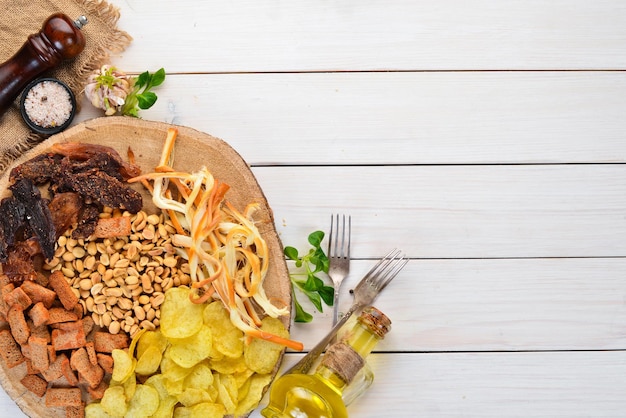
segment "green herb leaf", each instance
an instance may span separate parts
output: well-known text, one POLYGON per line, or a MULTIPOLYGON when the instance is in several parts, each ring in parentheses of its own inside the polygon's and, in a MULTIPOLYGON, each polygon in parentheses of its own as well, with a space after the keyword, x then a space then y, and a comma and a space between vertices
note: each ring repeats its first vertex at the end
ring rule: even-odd
POLYGON ((147 71, 146 71, 137 76, 134 82, 134 86, 138 89, 148 85, 149 82, 151 77, 149 72, 147 71))
POLYGON ((294 261, 298 260, 298 250, 295 248, 290 246, 286 246, 284 249, 284 253, 287 257, 289 259, 294 261))
POLYGON ((297 289, 307 297, 318 311, 323 312, 323 307, 322 302, 328 306, 332 306, 334 297, 334 288, 326 285, 319 274, 328 272, 329 262, 328 258, 321 247, 325 234, 321 231, 315 231, 308 236, 308 241, 313 247, 305 254, 301 256, 296 248, 288 246, 284 247, 284 253, 287 259, 295 262, 295 268, 303 271, 290 271, 290 276, 294 298, 294 303, 296 311, 296 322, 310 322, 313 316, 306 312, 295 297, 297 289), (305 281, 296 277, 306 277, 305 281))
POLYGON ((322 241, 325 235, 324 232, 320 231, 315 231, 308 236, 308 242, 315 248, 319 248, 322 241))
POLYGON ((298 301, 296 297, 295 292, 293 292, 292 291, 295 308, 295 312, 296 312, 294 319, 295 322, 306 323, 311 322, 313 318, 313 316, 304 310, 298 301))
POLYGON ((160 85, 164 82, 166 74, 164 69, 160 68, 156 73, 152 74, 148 71, 143 72, 133 79, 133 89, 127 96, 123 107, 121 113, 125 115, 138 117, 138 109, 145 110, 153 106, 157 99, 157 95, 151 91, 152 88, 160 85))
POLYGON ((326 305, 331 306, 334 304, 334 288, 329 286, 323 286, 322 288, 317 291, 326 305))
POLYGON ((137 96, 139 109, 148 109, 155 103, 157 99, 157 95, 155 93, 151 92, 145 92, 147 93, 139 94, 137 96))
POLYGON ((152 77, 151 82, 152 87, 155 87, 160 85, 164 82, 166 74, 164 68, 162 68, 158 70, 158 71, 154 73, 152 77))

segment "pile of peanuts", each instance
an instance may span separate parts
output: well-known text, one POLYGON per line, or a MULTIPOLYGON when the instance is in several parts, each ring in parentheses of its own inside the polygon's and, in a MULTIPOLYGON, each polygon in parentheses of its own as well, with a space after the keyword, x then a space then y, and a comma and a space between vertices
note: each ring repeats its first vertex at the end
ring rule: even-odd
MULTIPOLYGON (((91 315, 95 324, 108 329, 111 334, 117 334, 122 330, 133 336, 141 329, 155 330, 159 325, 160 307, 164 300, 164 292, 173 286, 190 285, 189 264, 177 254, 171 242, 171 235, 175 233, 175 229, 169 220, 165 220, 163 215, 150 214, 141 211, 133 215, 124 212, 123 216, 131 216, 131 236, 92 240, 72 239, 70 230, 59 238, 55 256, 44 265, 44 269, 51 271, 60 270, 68 280, 86 315, 91 315)), ((106 208, 100 217, 114 216, 112 210, 106 208)))

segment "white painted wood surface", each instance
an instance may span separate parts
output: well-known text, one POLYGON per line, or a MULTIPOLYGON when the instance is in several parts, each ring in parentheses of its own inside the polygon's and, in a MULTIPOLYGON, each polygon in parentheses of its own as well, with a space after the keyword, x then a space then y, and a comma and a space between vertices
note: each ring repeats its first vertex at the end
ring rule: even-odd
MULTIPOLYGON (((122 11, 119 25, 135 38, 131 47, 111 60, 122 69, 134 73, 165 67, 169 75, 154 108, 142 113, 145 118, 189 126, 227 140, 251 165, 272 207, 283 243, 305 249, 308 232, 328 228, 330 212, 353 214, 354 263, 339 306, 344 311, 351 302, 348 291, 379 257, 395 246, 405 249, 412 261, 375 303, 393 319, 393 330, 370 359, 377 381, 349 410, 353 417, 620 418, 626 416, 626 61, 626 4, 615 0, 583 1, 400 1, 191 1, 111 0, 122 11)), ((313 324, 294 324, 292 334, 309 348, 330 328, 330 312, 316 313, 313 324)), ((6 395, 0 392, 0 416, 23 416, 6 395)), ((85 102, 76 122, 100 115, 85 102)), ((292 364, 301 354, 287 353, 285 364, 292 364)))

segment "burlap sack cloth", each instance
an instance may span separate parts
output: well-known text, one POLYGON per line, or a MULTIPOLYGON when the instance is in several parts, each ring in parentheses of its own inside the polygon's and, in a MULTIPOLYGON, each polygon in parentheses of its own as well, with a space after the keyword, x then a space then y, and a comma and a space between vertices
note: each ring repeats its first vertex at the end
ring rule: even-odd
MULTIPOLYGON (((74 20, 83 14, 90 22, 81 29, 85 37, 86 43, 85 49, 73 60, 63 62, 60 66, 42 75, 55 77, 67 83, 74 92, 78 100, 90 72, 108 62, 110 53, 123 51, 132 39, 126 32, 117 29, 116 25, 119 18, 119 10, 105 1, 91 0, 0 0, 0 8, 2 15, 0 22, 0 64, 13 56, 31 34, 39 32, 45 20, 53 13, 62 12, 74 20)), ((31 131, 20 116, 18 97, 10 109, 0 117, 0 175, 15 158, 42 141, 45 137, 31 131)))

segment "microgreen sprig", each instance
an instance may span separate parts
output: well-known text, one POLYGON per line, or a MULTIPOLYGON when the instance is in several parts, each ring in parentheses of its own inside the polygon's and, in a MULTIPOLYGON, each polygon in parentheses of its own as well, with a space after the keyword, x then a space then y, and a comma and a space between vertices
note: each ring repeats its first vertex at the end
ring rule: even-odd
POLYGON ((133 89, 127 96, 121 112, 124 115, 138 117, 138 109, 147 110, 157 101, 157 96, 151 89, 160 85, 165 81, 165 70, 162 68, 152 74, 148 70, 142 73, 134 79, 133 89))
POLYGON ((334 302, 334 292, 333 287, 327 286, 323 280, 318 277, 321 273, 328 274, 329 262, 328 258, 321 247, 321 243, 325 234, 321 231, 314 231, 308 237, 308 241, 312 247, 305 255, 300 255, 296 248, 288 246, 284 247, 284 253, 288 259, 295 262, 295 269, 289 272, 292 285, 292 293, 294 301, 296 314, 294 318, 295 322, 311 322, 313 317, 310 313, 306 312, 297 299, 295 289, 305 294, 317 309, 321 312, 323 311, 322 301, 328 306, 332 306, 334 302))

